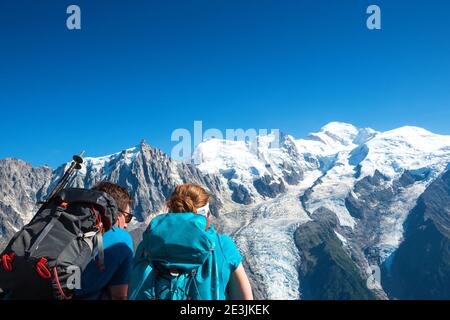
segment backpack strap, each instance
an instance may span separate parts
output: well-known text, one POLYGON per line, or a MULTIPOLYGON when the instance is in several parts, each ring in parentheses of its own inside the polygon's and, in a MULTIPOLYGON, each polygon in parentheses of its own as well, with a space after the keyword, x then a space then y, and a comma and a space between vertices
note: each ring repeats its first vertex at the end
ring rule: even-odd
POLYGON ((63 289, 59 280, 59 278, 56 267, 53 268, 53 273, 55 284, 57 291, 58 295, 57 297, 58 299, 67 300, 71 300, 73 296, 71 295, 66 295, 63 289))
POLYGON ((219 284, 218 267, 215 250, 214 250, 210 253, 212 254, 214 273, 213 271, 214 276, 213 283, 215 287, 214 290, 215 297, 213 297, 213 300, 215 300, 219 301, 220 299, 220 288, 219 284))
POLYGON ((13 268, 13 265, 12 265, 15 255, 14 251, 9 253, 4 253, 1 259, 3 266, 4 270, 7 272, 12 272, 13 268))
POLYGON ((90 231, 92 232, 83 233, 85 234, 80 235, 80 239, 81 237, 89 247, 90 248, 90 252, 93 252, 94 250, 94 242, 93 244, 94 239, 98 232, 94 231, 90 231))
POLYGON ((194 269, 190 274, 189 277, 189 281, 187 287, 188 292, 186 293, 187 297, 187 300, 192 300, 191 295, 190 297, 191 292, 191 288, 192 286, 194 287, 199 298, 199 300, 203 300, 200 293, 198 288, 197 283, 196 277, 198 272, 198 269, 194 269))
POLYGON ((98 256, 98 260, 95 259, 95 254, 93 250, 94 260, 94 261, 101 272, 105 271, 104 255, 103 236, 104 228, 103 223, 101 218, 101 214, 97 211, 94 205, 92 205, 91 208, 92 213, 96 220, 96 226, 97 230, 94 238, 97 249, 98 256))
MULTIPOLYGON (((222 273, 219 273, 219 266, 218 267, 217 260, 217 254, 220 254, 223 258, 228 264, 228 258, 225 256, 222 242, 220 233, 216 233, 216 245, 212 253, 213 257, 213 266, 215 270, 214 270, 213 274, 215 277, 215 289, 214 293, 217 300, 220 300, 220 283, 224 283, 223 277, 222 273)), ((225 289, 225 296, 226 294, 226 287, 225 289)), ((221 269, 223 266, 220 267, 221 269)))
POLYGON ((59 219, 61 215, 64 210, 64 207, 58 206, 55 213, 51 220, 40 234, 28 252, 25 253, 29 256, 30 256, 36 251, 41 243, 54 226, 59 219))
POLYGON ((103 241, 103 237, 101 232, 98 232, 95 237, 98 254, 98 259, 97 261, 94 257, 94 260, 97 266, 101 272, 105 272, 106 268, 105 269, 104 250, 103 241))
MULTIPOLYGON (((159 292, 155 292, 155 283, 152 284, 151 289, 150 298, 154 300, 158 299, 166 290, 169 294, 169 300, 174 300, 175 295, 181 293, 187 300, 191 300, 190 296, 192 284, 196 281, 195 277, 197 273, 197 269, 192 270, 191 272, 187 272, 175 269, 171 270, 166 269, 162 268, 160 271, 156 266, 154 269, 155 275, 154 282, 156 282, 156 277, 166 280, 170 284, 159 292)), ((197 291, 199 289, 196 287, 197 291)), ((199 296, 201 294, 198 292, 199 296)))
POLYGON ((129 300, 136 300, 136 299, 142 288, 144 284, 147 280, 151 273, 152 269, 152 267, 147 262, 147 266, 143 273, 143 276, 141 281, 137 287, 131 295, 130 294, 129 300))

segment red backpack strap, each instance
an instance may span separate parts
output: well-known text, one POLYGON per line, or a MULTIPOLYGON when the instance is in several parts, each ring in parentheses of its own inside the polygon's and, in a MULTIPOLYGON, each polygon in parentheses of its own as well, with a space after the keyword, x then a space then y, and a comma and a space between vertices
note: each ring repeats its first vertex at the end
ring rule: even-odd
POLYGON ((9 254, 7 253, 3 254, 2 258, 1 259, 3 267, 7 272, 12 272, 13 267, 12 265, 13 259, 14 261, 15 253, 13 252, 9 253, 9 254))
POLYGON ((49 279, 51 278, 51 274, 50 270, 46 267, 47 259, 43 257, 38 261, 38 262, 36 265, 36 270, 40 277, 44 279, 49 279))
POLYGON ((63 300, 68 300, 72 299, 72 296, 70 296, 66 295, 60 283, 59 278, 56 267, 54 267, 53 270, 53 275, 54 277, 57 290, 60 296, 63 300))
POLYGON ((205 231, 208 231, 210 228, 212 224, 212 222, 208 217, 208 221, 205 231))

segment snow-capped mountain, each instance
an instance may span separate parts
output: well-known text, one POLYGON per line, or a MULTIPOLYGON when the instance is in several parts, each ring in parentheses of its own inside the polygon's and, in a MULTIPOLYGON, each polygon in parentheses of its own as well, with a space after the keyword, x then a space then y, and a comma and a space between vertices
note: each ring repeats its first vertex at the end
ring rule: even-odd
MULTIPOLYGON (((84 188, 90 187, 102 180, 112 181, 126 187, 130 192, 133 202, 133 207, 140 221, 148 220, 147 218, 164 209, 166 199, 177 184, 185 183, 189 181, 203 185, 214 195, 224 193, 224 189, 217 177, 200 172, 195 166, 182 162, 174 161, 167 155, 159 150, 151 147, 143 141, 138 146, 110 155, 97 158, 85 157, 83 166, 71 183, 72 186, 84 188)), ((63 173, 67 164, 56 170, 52 182, 56 183, 63 173)), ((222 205, 219 197, 215 197, 213 207, 217 211, 222 205)))
MULTIPOLYGON (((416 127, 404 127, 385 132, 378 132, 369 128, 360 129, 348 124, 335 122, 325 126, 318 132, 298 140, 286 135, 282 136, 279 149, 267 149, 267 143, 273 136, 265 137, 258 149, 258 155, 249 151, 251 147, 242 143, 214 140, 204 142, 197 149, 198 168, 204 172, 218 174, 232 187, 238 185, 240 191, 250 195, 252 201, 248 201, 244 217, 235 236, 241 247, 253 252, 249 260, 253 273, 266 283, 273 283, 266 291, 268 298, 296 299, 303 295, 298 290, 298 270, 302 264, 302 256, 295 252, 294 234, 298 227, 314 217, 325 209, 337 217, 336 235, 361 271, 361 278, 366 277, 365 271, 370 265, 384 263, 398 247, 403 239, 404 224, 406 217, 428 185, 442 173, 450 162, 450 137, 437 135, 416 127), (275 200, 254 186, 264 176, 270 176, 268 185, 284 185, 271 194, 275 200), (294 172, 298 180, 290 181, 286 172, 294 172)), ((378 297, 385 298, 385 292, 377 292, 378 297)), ((236 222, 236 217, 232 215, 231 221, 236 222)), ((222 218, 226 221, 227 213, 222 218)))
MULTIPOLYGON (((358 199, 361 195, 359 182, 367 181, 366 177, 381 177, 383 191, 385 196, 394 189, 390 207, 385 207, 388 203, 386 197, 379 199, 378 203, 372 203, 378 216, 381 206, 384 206, 382 216, 379 221, 379 228, 385 231, 377 239, 378 243, 374 245, 387 250, 381 258, 386 258, 399 244, 402 239, 403 224, 409 212, 413 207, 417 199, 427 186, 442 173, 450 161, 450 137, 433 134, 423 129, 414 127, 404 127, 382 133, 374 133, 371 138, 351 150, 347 149, 338 153, 334 157, 332 168, 327 170, 314 187, 310 189, 303 199, 307 212, 313 212, 320 207, 324 207, 336 213, 342 226, 354 228, 361 218, 349 210, 351 199, 358 199), (404 186, 395 182, 404 180, 406 173, 414 178, 414 182, 404 186)), ((376 195, 373 189, 369 196, 376 195)), ((367 200, 361 206, 367 206, 367 200)))
MULTIPOLYGON (((194 182, 205 186, 214 197, 213 210, 218 228, 234 237, 241 251, 257 297, 275 299, 363 299, 395 297, 389 290, 370 290, 365 283, 369 266, 376 264, 383 266, 383 272, 389 272, 397 249, 405 240, 405 223, 417 204, 417 200, 450 168, 450 136, 438 135, 417 127, 404 127, 384 132, 337 122, 333 122, 302 139, 297 139, 287 134, 260 136, 255 143, 211 139, 198 145, 192 157, 194 164, 175 161, 162 152, 149 146, 143 142, 137 146, 111 155, 98 158, 86 158, 84 167, 72 182, 72 186, 89 187, 98 181, 106 179, 120 184, 129 189, 133 199, 133 208, 140 222, 132 227, 137 239, 141 229, 154 214, 163 211, 165 200, 177 183, 194 182)), ((33 168, 20 160, 6 159, 0 161, 0 238, 4 241, 32 217, 36 201, 44 197, 64 171, 66 164, 52 172, 50 168, 33 168)))
POLYGON ((212 139, 201 143, 196 149, 193 156, 194 161, 202 172, 222 176, 226 181, 232 192, 232 198, 236 203, 249 204, 259 200, 273 198, 286 191, 286 186, 298 184, 303 178, 304 161, 295 146, 295 142, 292 136, 271 134, 271 135, 257 137, 256 146, 250 142, 212 139), (271 147, 278 138, 277 147, 271 147))

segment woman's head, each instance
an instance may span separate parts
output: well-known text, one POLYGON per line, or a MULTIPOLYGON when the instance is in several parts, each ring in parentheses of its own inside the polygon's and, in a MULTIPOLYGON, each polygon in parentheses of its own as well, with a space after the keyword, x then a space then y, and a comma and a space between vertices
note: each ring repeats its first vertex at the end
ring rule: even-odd
POLYGON ((188 212, 197 213, 197 210, 201 208, 206 206, 209 202, 211 197, 205 189, 198 185, 194 184, 185 184, 177 186, 167 202, 167 206, 170 212, 177 213, 188 212))

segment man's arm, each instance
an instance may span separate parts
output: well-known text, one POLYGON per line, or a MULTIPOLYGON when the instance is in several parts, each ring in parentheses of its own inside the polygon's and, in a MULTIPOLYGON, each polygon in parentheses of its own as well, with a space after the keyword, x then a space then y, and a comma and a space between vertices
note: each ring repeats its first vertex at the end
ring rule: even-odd
POLYGON ((124 285, 117 285, 109 286, 108 288, 110 295, 111 300, 127 300, 128 294, 128 285, 126 284, 124 285))
POLYGON ((112 247, 111 249, 114 249, 114 253, 119 256, 123 259, 115 271, 111 279, 107 288, 108 293, 111 300, 128 300, 128 286, 130 279, 132 271, 133 259, 134 252, 133 251, 133 244, 130 235, 125 231, 121 232, 126 235, 126 239, 121 243, 112 247))
POLYGON ((242 262, 237 269, 232 273, 228 286, 228 288, 231 300, 253 300, 253 295, 250 283, 242 264, 242 262))

